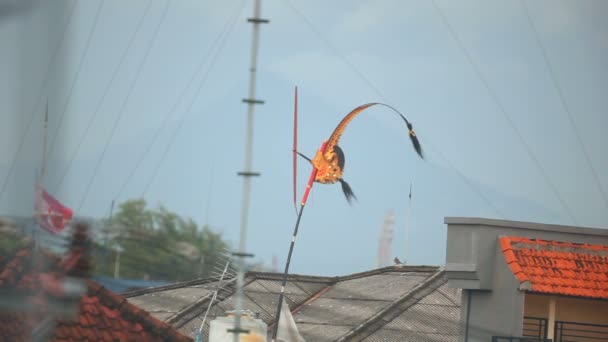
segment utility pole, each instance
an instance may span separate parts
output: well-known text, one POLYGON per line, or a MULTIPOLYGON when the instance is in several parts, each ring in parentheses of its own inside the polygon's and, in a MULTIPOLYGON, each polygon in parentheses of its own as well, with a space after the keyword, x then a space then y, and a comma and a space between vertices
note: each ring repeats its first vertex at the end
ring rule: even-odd
POLYGON ((242 100, 247 106, 247 120, 245 146, 245 153, 244 170, 237 174, 243 177, 242 204, 240 227, 240 233, 239 250, 232 255, 236 257, 236 261, 238 271, 237 276, 236 296, 235 311, 236 311, 234 328, 227 331, 233 333, 235 342, 240 341, 240 334, 249 332, 241 328, 241 316, 243 308, 243 293, 245 264, 244 257, 253 257, 253 255, 246 252, 247 228, 248 222, 250 191, 250 178, 256 176, 260 176, 260 172, 252 172, 253 130, 253 118, 255 105, 260 105, 265 102, 255 98, 256 73, 259 42, 259 38, 260 24, 268 23, 270 21, 260 18, 261 10, 261 0, 255 0, 254 5, 254 14, 252 18, 248 18, 247 21, 253 24, 250 66, 250 70, 248 97, 242 100))
POLYGON ((113 275, 115 280, 119 278, 120 264, 120 249, 116 248, 115 253, 114 273, 113 275))

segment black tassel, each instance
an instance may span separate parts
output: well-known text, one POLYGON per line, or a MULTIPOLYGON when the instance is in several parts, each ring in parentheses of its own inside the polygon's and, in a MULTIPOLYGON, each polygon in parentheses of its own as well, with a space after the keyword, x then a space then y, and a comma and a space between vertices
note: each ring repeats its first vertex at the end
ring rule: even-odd
POLYGON ((423 160, 424 158, 421 146, 418 140, 416 135, 410 133, 410 138, 412 142, 413 146, 418 154, 423 160))
POLYGON ((357 198, 351 188, 347 182, 342 179, 339 179, 339 180, 341 184, 342 190, 349 204, 352 204, 353 199, 356 200, 357 200, 357 198))

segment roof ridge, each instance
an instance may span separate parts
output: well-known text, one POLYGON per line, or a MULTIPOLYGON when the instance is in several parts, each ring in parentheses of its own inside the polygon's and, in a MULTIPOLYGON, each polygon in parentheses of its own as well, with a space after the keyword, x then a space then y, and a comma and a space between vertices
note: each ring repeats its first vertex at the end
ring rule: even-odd
MULTIPOLYGON (((301 274, 288 274, 288 280, 292 281, 297 280, 297 281, 320 282, 334 282, 336 277, 326 276, 303 275, 301 274)), ((252 272, 247 272, 246 276, 256 277, 256 279, 275 280, 283 280, 283 272, 270 272, 250 271, 252 272)))
POLYGON ((189 286, 201 285, 213 282, 219 280, 219 277, 207 277, 205 278, 200 278, 192 280, 165 285, 132 290, 120 293, 122 297, 128 298, 150 293, 162 291, 166 290, 177 289, 189 286))
MULTIPOLYGON (((350 280, 383 273, 403 271, 412 272, 436 272, 441 266, 421 265, 417 266, 411 265, 401 265, 399 266, 389 266, 372 270, 341 276, 320 276, 296 274, 288 274, 288 281, 303 281, 314 282, 335 283, 341 281, 350 280)), ((121 296, 128 298, 150 293, 196 285, 200 285, 219 280, 216 277, 207 277, 166 285, 128 291, 121 293, 121 296)), ((274 280, 282 280, 283 273, 273 272, 250 271, 246 273, 245 277, 252 277, 257 279, 274 280)))
POLYGON ((332 277, 337 282, 361 278, 369 276, 381 274, 389 272, 436 272, 442 268, 440 266, 422 265, 393 265, 380 268, 362 272, 355 273, 348 275, 332 277))
POLYGON ((416 299, 404 307, 398 312, 401 312, 415 304, 427 295, 419 298, 413 296, 422 290, 426 289, 439 279, 443 280, 441 284, 445 283, 446 279, 442 279, 445 274, 445 269, 441 267, 432 275, 403 295, 391 304, 382 309, 365 321, 352 329, 335 341, 350 341, 365 329, 377 323, 375 329, 366 332, 366 336, 361 336, 360 340, 365 337, 376 331, 387 323, 389 322, 387 321, 383 323, 378 321, 384 316, 401 305, 405 302, 412 298, 416 299))

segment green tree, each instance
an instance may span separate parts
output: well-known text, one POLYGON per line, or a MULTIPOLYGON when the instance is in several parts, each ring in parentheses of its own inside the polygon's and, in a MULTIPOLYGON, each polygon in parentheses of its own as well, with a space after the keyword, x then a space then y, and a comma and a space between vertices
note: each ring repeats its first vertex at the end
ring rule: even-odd
POLYGON ((145 200, 141 199, 133 199, 120 204, 118 211, 109 225, 111 238, 98 245, 99 255, 103 255, 97 269, 98 273, 113 277, 118 259, 116 248, 120 247, 120 264, 119 277, 138 279, 144 278, 173 281, 187 280, 210 275, 222 256, 229 247, 220 234, 213 232, 208 226, 200 227, 190 218, 184 218, 161 205, 156 209, 149 209, 145 200))

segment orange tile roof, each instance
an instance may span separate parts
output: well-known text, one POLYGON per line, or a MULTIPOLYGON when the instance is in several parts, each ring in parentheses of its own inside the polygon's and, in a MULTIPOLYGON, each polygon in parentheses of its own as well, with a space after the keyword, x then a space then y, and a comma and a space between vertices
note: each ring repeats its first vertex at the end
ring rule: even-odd
MULTIPOLYGON (((182 334, 169 325, 153 317, 145 311, 126 301, 126 299, 110 291, 90 280, 86 280, 86 292, 77 303, 79 309, 78 316, 73 319, 58 318, 55 322, 55 326, 50 332, 49 341, 96 341, 100 340, 109 341, 193 341, 188 337, 182 334)), ((0 291, 9 290, 16 294, 24 294, 34 302, 42 298, 30 294, 50 290, 48 284, 44 284, 50 278, 39 272, 33 266, 32 250, 30 246, 21 249, 12 257, 4 258, 0 263, 0 291)), ((37 313, 25 310, 15 311, 9 311, 0 307, 0 341, 29 341, 33 329, 41 323, 44 313, 44 306, 37 303, 37 313)), ((42 252, 42 257, 36 261, 46 264, 45 269, 53 269, 60 261, 58 257, 42 252)))
POLYGON ((518 237, 499 237, 500 245, 508 265, 515 276, 521 283, 529 282, 531 292, 594 298, 608 299, 608 246, 603 245, 583 244, 533 239, 518 237))

